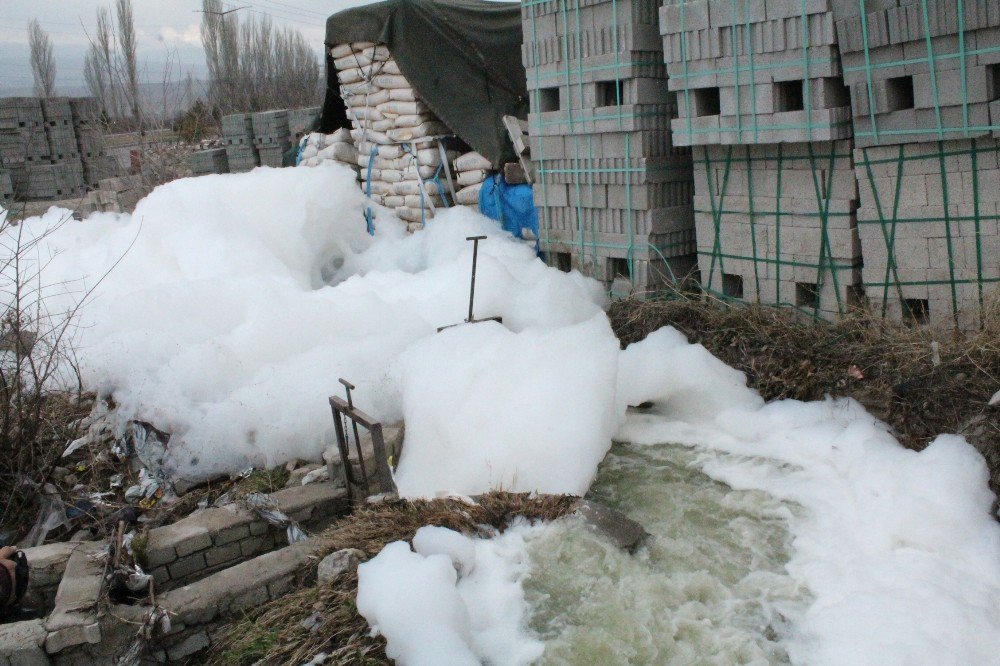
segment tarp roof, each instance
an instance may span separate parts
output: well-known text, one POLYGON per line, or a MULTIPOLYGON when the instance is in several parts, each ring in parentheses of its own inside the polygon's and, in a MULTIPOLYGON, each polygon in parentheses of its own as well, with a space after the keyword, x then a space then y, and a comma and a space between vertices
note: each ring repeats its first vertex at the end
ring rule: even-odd
MULTIPOLYGON (((492 2, 484 0, 389 0, 338 12, 327 19, 326 46, 365 41, 386 45, 406 78, 429 108, 464 141, 499 167, 502 162, 516 159, 501 119, 505 114, 526 118, 528 107, 525 70, 521 58, 522 33, 519 3, 492 2)), ((335 72, 328 58, 328 87, 323 119, 325 125, 344 117, 335 72), (341 109, 327 108, 338 103, 341 109)))

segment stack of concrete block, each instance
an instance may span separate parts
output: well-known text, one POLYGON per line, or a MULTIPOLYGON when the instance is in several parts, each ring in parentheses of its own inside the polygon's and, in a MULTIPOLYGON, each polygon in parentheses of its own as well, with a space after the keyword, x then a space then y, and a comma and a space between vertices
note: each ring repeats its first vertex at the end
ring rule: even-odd
POLYGON ((188 165, 194 175, 197 176, 209 174, 215 174, 228 173, 229 171, 226 148, 221 147, 197 151, 189 154, 187 159, 188 165))
POLYGON ((282 167, 282 155, 290 148, 292 141, 289 130, 288 115, 288 110, 272 110, 252 114, 253 140, 259 154, 261 166, 282 167))
POLYGON ((104 133, 101 123, 100 108, 94 98, 71 98, 70 102, 72 121, 79 153, 83 168, 85 184, 90 187, 96 187, 100 180, 115 176, 118 170, 115 159, 105 153, 104 133))
POLYGON ((69 98, 63 97, 42 98, 42 107, 45 124, 45 134, 50 148, 49 153, 53 163, 75 160, 79 160, 79 150, 73 122, 72 108, 69 98))
POLYGON ((565 269, 574 268, 603 281, 613 295, 654 290, 689 274, 695 267, 692 170, 690 150, 673 146, 670 135, 670 118, 676 114, 675 96, 668 91, 657 19, 658 1, 628 0, 573 3, 566 0, 531 0, 522 4, 523 50, 530 104, 529 125, 532 159, 536 167, 535 197, 539 212, 540 247, 550 264, 565 269))
POLYGON ((674 139, 678 145, 696 145, 825 141, 851 137, 850 103, 841 72, 834 30, 834 19, 829 0, 701 0, 680 3, 675 0, 661 7, 660 20, 670 89, 678 92, 678 118, 673 121, 674 139))
POLYGON ((860 253, 855 214, 857 198, 851 142, 846 141, 737 146, 708 146, 695 148, 695 209, 701 282, 704 288, 727 299, 795 307, 812 315, 831 319, 860 303, 860 253))
POLYGON ((884 0, 863 3, 859 0, 833 0, 845 80, 851 91, 857 147, 947 139, 966 139, 1000 131, 1000 4, 994 0, 884 0))
POLYGON ((833 0, 845 78, 850 87, 854 120, 856 173, 860 191, 860 207, 857 214, 864 263, 863 278, 867 299, 878 313, 914 324, 930 324, 968 329, 978 326, 983 304, 998 287, 997 189, 998 172, 996 135, 1000 126, 1000 5, 994 0, 889 0, 862 3, 857 0, 833 0))
POLYGON ((19 197, 25 196, 28 176, 27 169, 28 165, 50 163, 50 151, 44 130, 44 120, 39 98, 13 97, 0 99, 0 166, 6 170, 11 178, 15 195, 19 197))
POLYGON ((855 156, 861 197, 858 221, 864 260, 863 279, 868 300, 876 311, 903 322, 972 329, 978 327, 982 306, 1000 286, 1000 231, 997 224, 1000 217, 1000 139, 988 138, 915 143, 857 149, 855 156))
POLYGON ((321 107, 308 107, 288 110, 288 119, 289 129, 293 138, 299 132, 306 133, 310 132, 313 128, 314 123, 321 112, 321 107))
POLYGON ((348 117, 352 124, 351 135, 357 148, 363 190, 373 202, 394 210, 397 216, 407 222, 411 231, 421 228, 426 221, 433 218, 436 210, 451 203, 446 200, 449 192, 443 165, 459 156, 457 152, 444 149, 440 139, 452 135, 452 131, 429 109, 403 75, 387 48, 366 42, 333 46, 331 51, 348 117))
POLYGON ((856 225, 857 192, 852 154, 850 104, 841 72, 830 0, 738 0, 698 0, 682 3, 670 2, 660 9, 660 24, 670 89, 677 92, 679 117, 672 122, 674 143, 694 146, 695 206, 700 276, 705 289, 724 298, 797 307, 815 316, 833 318, 858 302, 861 260, 856 225))
POLYGON ((222 128, 223 141, 226 151, 229 170, 234 173, 249 171, 260 164, 259 156, 254 140, 252 114, 245 114, 241 113, 223 116, 221 124, 222 128))
POLYGON ((79 159, 43 165, 32 165, 27 168, 27 182, 25 192, 25 198, 32 200, 70 198, 82 195, 85 189, 83 182, 83 169, 79 159))

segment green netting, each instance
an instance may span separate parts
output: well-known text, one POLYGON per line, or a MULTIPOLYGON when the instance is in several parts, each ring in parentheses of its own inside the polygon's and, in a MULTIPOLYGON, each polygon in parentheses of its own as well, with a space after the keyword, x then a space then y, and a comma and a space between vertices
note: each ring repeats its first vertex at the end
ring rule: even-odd
POLYGON ((1000 184, 1000 141, 987 139, 942 141, 858 149, 857 166, 872 194, 871 208, 859 214, 858 224, 864 238, 881 240, 886 258, 884 269, 876 275, 874 270, 866 270, 865 283, 868 297, 878 305, 884 317, 894 305, 900 308, 899 314, 914 316, 912 301, 927 301, 934 319, 939 319, 933 301, 947 303, 948 316, 957 327, 967 328, 970 313, 982 312, 990 286, 1000 283, 999 237, 997 230, 998 214, 996 190, 1000 184), (931 269, 926 280, 905 277, 915 272, 913 258, 896 250, 903 237, 944 241, 947 257, 946 265, 931 269), (926 206, 908 207, 902 185, 904 178, 913 172, 941 182, 941 199, 926 206), (956 179, 955 161, 968 158, 971 192, 966 188, 965 179, 956 179), (874 171, 880 167, 890 169, 894 174, 886 187, 880 188, 874 171), (972 238, 974 252, 971 264, 960 246, 962 238, 972 238), (931 298, 931 293, 944 291, 945 298, 931 298), (942 277, 933 277, 939 270, 947 273, 942 277), (988 194, 994 201, 984 201, 988 194))
POLYGON ((540 238, 543 250, 558 247, 569 249, 583 269, 589 265, 601 266, 611 254, 623 254, 628 266, 629 283, 633 289, 638 286, 637 263, 643 260, 646 277, 655 269, 673 277, 668 256, 684 244, 653 244, 635 232, 632 174, 651 171, 643 167, 633 167, 633 159, 645 156, 633 146, 632 131, 657 131, 669 135, 669 104, 646 104, 622 105, 622 82, 637 76, 650 78, 650 71, 636 71, 640 68, 652 68, 665 75, 663 59, 647 60, 642 53, 622 49, 619 41, 618 0, 611 0, 613 44, 605 57, 613 57, 612 63, 594 64, 592 58, 570 55, 583 53, 581 38, 584 28, 580 10, 594 4, 570 0, 524 0, 522 16, 525 20, 524 33, 532 51, 532 62, 539 64, 537 14, 531 7, 555 4, 563 27, 560 36, 562 55, 561 64, 547 63, 548 71, 539 66, 529 68, 529 92, 533 114, 528 128, 533 136, 551 134, 555 125, 567 129, 560 133, 571 141, 571 153, 554 158, 570 163, 568 167, 549 168, 546 163, 552 158, 540 147, 534 150, 532 158, 536 163, 537 187, 544 202, 552 201, 550 193, 554 178, 568 175, 576 204, 559 207, 572 209, 575 220, 571 242, 553 233, 553 206, 540 205, 540 238), (587 215, 583 203, 599 184, 600 176, 609 173, 621 174, 625 190, 625 203, 622 209, 625 219, 622 242, 605 240, 610 234, 599 232, 594 225, 594 215, 587 215), (607 122, 601 129, 622 134, 624 142, 624 164, 620 169, 595 166, 598 158, 603 157, 598 141, 601 134, 585 123, 607 122), (615 83, 615 103, 613 107, 583 108, 584 88, 596 81, 615 83), (542 107, 542 89, 555 85, 565 87, 571 97, 570 104, 561 109, 557 119, 543 118, 539 112, 542 107), (635 129, 634 120, 664 118, 661 129, 635 129), (571 103, 574 93, 580 105, 571 103))
POLYGON ((954 49, 947 48, 947 40, 939 40, 936 47, 934 40, 941 37, 932 35, 927 0, 919 0, 926 53, 922 56, 890 59, 880 58, 877 62, 872 53, 883 49, 898 48, 901 44, 885 45, 872 45, 865 0, 857 0, 860 13, 860 23, 864 64, 842 68, 846 77, 855 72, 863 72, 867 91, 868 110, 867 117, 870 127, 866 128, 855 125, 855 136, 860 140, 869 139, 876 144, 885 141, 893 143, 920 135, 936 134, 937 139, 964 137, 970 138, 1000 130, 1000 119, 991 118, 985 123, 971 122, 968 69, 970 57, 975 64, 979 56, 1000 53, 1000 44, 993 43, 969 49, 964 1, 953 0, 957 23, 954 49), (914 65, 926 65, 929 76, 934 120, 933 126, 898 128, 880 127, 877 117, 874 89, 877 71, 894 69, 896 73, 914 65), (959 122, 949 122, 942 111, 952 105, 942 104, 938 76, 941 71, 954 68, 948 63, 957 59, 957 67, 960 71, 961 94, 959 122))
POLYGON ((847 141, 804 144, 805 154, 794 154, 804 147, 796 143, 795 150, 781 143, 772 147, 728 146, 701 148, 695 160, 696 168, 701 167, 707 187, 708 209, 696 207, 696 216, 710 215, 712 225, 711 250, 700 250, 703 289, 724 300, 746 301, 796 308, 814 317, 844 313, 853 303, 848 302, 849 288, 855 286, 855 276, 860 265, 856 258, 838 256, 830 237, 832 223, 841 220, 841 231, 853 228, 853 211, 831 211, 835 188, 835 173, 847 174, 853 183, 853 160, 847 141), (817 227, 808 231, 818 236, 819 248, 814 261, 795 259, 794 253, 782 245, 782 234, 786 222, 795 218, 816 219, 817 227), (711 286, 725 280, 727 262, 750 266, 752 271, 752 296, 746 296, 747 284, 743 284, 744 296, 737 296, 711 286), (751 243, 749 255, 726 248, 731 225, 749 222, 751 243), (795 268, 808 269, 815 277, 809 292, 811 303, 801 302, 793 284, 795 268), (792 170, 809 174, 813 189, 805 193, 790 188, 784 181, 792 170), (753 173, 776 173, 776 192, 755 192, 753 173), (759 227, 773 230, 774 242, 763 248, 758 246, 759 227), (773 291, 762 287, 761 271, 774 268, 773 291), (745 189, 731 183, 738 168, 746 174, 745 189), (746 199, 746 207, 727 207, 727 202, 737 197, 746 199), (757 200, 774 200, 775 208, 760 207, 757 200), (823 302, 824 294, 833 293, 833 302, 823 302), (802 197, 809 197, 810 207, 803 208, 802 197), (796 199, 796 207, 788 207, 789 199, 796 199), (721 171, 721 184, 716 182, 721 171))

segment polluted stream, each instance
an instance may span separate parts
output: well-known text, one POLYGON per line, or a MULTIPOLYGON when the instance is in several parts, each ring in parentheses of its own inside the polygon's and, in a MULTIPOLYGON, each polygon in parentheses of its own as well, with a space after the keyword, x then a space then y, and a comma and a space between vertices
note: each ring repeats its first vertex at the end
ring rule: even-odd
POLYGON ((740 491, 715 481, 699 471, 699 456, 716 456, 669 444, 646 446, 617 443, 603 463, 588 498, 620 511, 644 526, 651 536, 633 555, 621 550, 576 519, 562 520, 537 533, 529 545, 530 575, 524 582, 531 629, 546 645, 540 664, 758 664, 789 663, 781 640, 790 634, 788 618, 800 614, 809 603, 809 594, 784 568, 789 556, 791 535, 786 524, 796 508, 759 491, 740 491))

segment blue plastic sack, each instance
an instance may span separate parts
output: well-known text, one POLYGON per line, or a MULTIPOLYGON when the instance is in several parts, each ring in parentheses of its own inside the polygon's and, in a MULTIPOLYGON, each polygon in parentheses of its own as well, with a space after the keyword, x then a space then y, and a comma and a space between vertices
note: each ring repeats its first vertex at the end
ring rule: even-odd
POLYGON ((532 187, 528 184, 509 185, 500 173, 496 173, 484 181, 479 193, 479 210, 484 215, 498 221, 504 229, 517 238, 538 238, 538 221, 537 210, 534 205, 532 187))

